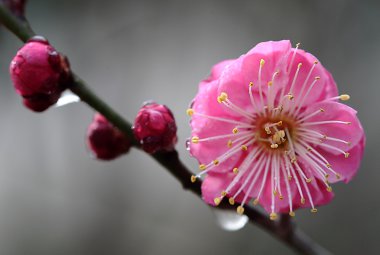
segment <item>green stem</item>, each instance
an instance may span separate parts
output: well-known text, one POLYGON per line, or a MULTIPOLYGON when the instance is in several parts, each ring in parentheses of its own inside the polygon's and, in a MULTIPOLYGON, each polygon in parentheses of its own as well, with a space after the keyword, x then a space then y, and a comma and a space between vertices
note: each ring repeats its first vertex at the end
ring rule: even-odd
POLYGON ((82 101, 86 103, 95 110, 100 113, 104 116, 115 126, 120 130, 126 134, 133 145, 137 146, 138 144, 134 137, 131 124, 127 121, 119 114, 115 111, 106 103, 102 100, 93 92, 88 88, 83 80, 77 76, 78 75, 73 74, 73 81, 71 85, 70 83, 69 89, 74 93, 79 96, 82 101))
POLYGON ((15 34, 18 38, 24 42, 25 42, 33 36, 35 35, 34 31, 31 28, 26 20, 22 20, 18 17, 12 14, 8 8, 2 3, 0 3, 0 19, 2 24, 15 34))
MULTIPOLYGON (((256 224, 261 227, 286 244, 299 254, 320 255, 327 255, 332 254, 317 243, 295 228, 289 217, 284 215, 279 222, 270 221, 267 216, 252 208, 246 205, 245 213, 252 223, 256 224)), ((115 111, 106 103, 87 87, 84 81, 73 73, 73 79, 71 84, 69 84, 69 89, 80 97, 83 102, 84 102, 107 118, 112 124, 125 133, 135 146, 138 148, 138 143, 135 139, 131 128, 131 124, 115 111)), ((151 155, 154 159, 169 171, 182 185, 184 189, 189 190, 201 198, 201 187, 202 181, 198 179, 194 184, 189 181, 193 173, 180 161, 177 150, 166 152, 162 152, 151 155)), ((35 34, 27 21, 14 16, 4 5, 0 3, 0 22, 24 42, 31 38, 35 34)), ((231 206, 227 201, 223 200, 219 207, 220 209, 235 210, 236 206, 231 206)))

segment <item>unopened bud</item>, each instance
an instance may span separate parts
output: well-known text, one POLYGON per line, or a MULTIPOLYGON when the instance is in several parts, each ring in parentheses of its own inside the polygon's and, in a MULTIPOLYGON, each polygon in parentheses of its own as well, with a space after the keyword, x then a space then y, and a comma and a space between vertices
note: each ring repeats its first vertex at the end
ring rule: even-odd
POLYGON ((89 148, 93 153, 96 158, 104 160, 109 160, 114 159, 119 156, 123 154, 128 152, 131 146, 129 139, 120 131, 110 123, 109 124, 108 120, 98 113, 94 117, 93 122, 89 125, 87 133, 87 143, 89 148))
POLYGON ((37 36, 29 40, 17 53, 10 65, 10 73, 16 92, 24 98, 24 104, 29 108, 35 111, 43 111, 40 109, 46 108, 56 103, 61 93, 66 87, 67 84, 71 77, 69 66, 67 59, 53 48, 45 38, 37 36), (34 107, 37 103, 38 107, 34 107), (42 105, 45 107, 40 107, 42 105))
POLYGON ((154 153, 158 151, 169 151, 173 149, 175 144, 177 141, 176 130, 177 132, 177 127, 172 113, 166 106, 155 103, 152 102, 144 105, 139 111, 136 117, 134 124, 133 131, 138 142, 139 141, 144 151, 150 153, 154 153))

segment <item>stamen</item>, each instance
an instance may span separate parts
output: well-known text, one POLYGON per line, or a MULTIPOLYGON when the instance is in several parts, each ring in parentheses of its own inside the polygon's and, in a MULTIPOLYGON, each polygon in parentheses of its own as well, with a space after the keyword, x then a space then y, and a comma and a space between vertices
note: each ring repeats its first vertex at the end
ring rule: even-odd
POLYGON ((197 115, 208 119, 215 120, 219 121, 224 122, 240 125, 246 125, 249 123, 243 122, 242 122, 230 119, 218 117, 207 115, 193 111, 192 110, 192 115, 197 115))
MULTIPOLYGON (((294 106, 298 105, 303 96, 304 90, 306 86, 315 67, 318 63, 318 61, 314 61, 314 62, 311 68, 310 69, 308 74, 304 81, 304 82, 301 87, 301 90, 295 103, 294 106)), ((290 112, 293 112, 294 108, 292 108, 290 112)))
POLYGON ((262 73, 262 67, 263 67, 265 63, 264 59, 262 59, 261 58, 260 63, 258 74, 259 86, 259 91, 261 106, 262 107, 264 108, 264 103, 262 89, 262 83, 261 79, 262 73))
POLYGON ((319 76, 316 76, 311 84, 308 89, 304 96, 301 97, 301 100, 299 104, 297 104, 296 109, 293 115, 293 116, 297 116, 298 115, 301 108, 302 108, 306 98, 308 98, 309 95, 314 86, 317 82, 318 80, 319 82, 320 78, 319 76))
POLYGON ((309 122, 303 123, 303 126, 311 126, 315 125, 332 124, 342 124, 349 125, 352 123, 350 122, 334 120, 330 120, 328 121, 323 121, 313 122, 309 122))
POLYGON ((194 113, 194 110, 190 108, 189 109, 188 108, 186 112, 187 114, 187 115, 191 117, 194 113))

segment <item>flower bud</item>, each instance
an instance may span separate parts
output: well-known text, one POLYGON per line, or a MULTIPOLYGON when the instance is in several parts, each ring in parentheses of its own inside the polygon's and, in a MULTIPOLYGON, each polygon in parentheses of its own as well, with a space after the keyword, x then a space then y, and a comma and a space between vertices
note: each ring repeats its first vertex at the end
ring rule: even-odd
POLYGON ((24 104, 29 108, 35 111, 42 111, 43 108, 47 108, 57 102, 61 93, 65 88, 71 76, 69 66, 67 59, 53 48, 46 39, 36 36, 27 42, 17 53, 10 65, 10 73, 16 92, 24 98, 24 104))
POLYGON ((125 135, 110 123, 109 123, 107 119, 97 112, 94 117, 93 122, 89 125, 87 133, 87 143, 89 148, 97 159, 107 160, 111 160, 116 158, 121 155, 128 152, 131 146, 130 142, 125 135))
POLYGON ((144 151, 150 153, 154 153, 158 151, 163 150, 169 151, 172 150, 177 140, 176 132, 177 130, 176 124, 172 113, 166 106, 162 105, 153 102, 144 105, 139 111, 135 120, 133 130, 136 138, 140 143, 144 151))

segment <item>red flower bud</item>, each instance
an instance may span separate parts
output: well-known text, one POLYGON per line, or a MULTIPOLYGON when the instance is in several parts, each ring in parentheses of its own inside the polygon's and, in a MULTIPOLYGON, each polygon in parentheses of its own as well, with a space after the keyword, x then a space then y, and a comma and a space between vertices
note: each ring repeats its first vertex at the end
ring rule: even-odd
POLYGON ((143 106, 138 113, 136 118, 134 124, 133 130, 136 138, 140 143, 144 151, 150 153, 154 153, 158 151, 163 150, 169 151, 173 149, 174 146, 177 141, 176 130, 177 132, 177 127, 172 113, 166 106, 155 103, 148 103, 143 106))
POLYGON ((93 122, 89 125, 87 133, 87 140, 88 146, 93 153, 96 158, 104 160, 109 160, 114 159, 123 154, 128 152, 131 146, 130 142, 124 134, 116 128, 104 117, 98 113, 94 117, 93 122))
POLYGON ((28 41, 17 53, 10 65, 10 73, 16 92, 24 98, 24 104, 29 108, 35 111, 41 111, 56 103, 61 93, 65 88, 70 77, 70 71, 67 59, 53 48, 48 41, 41 37, 37 36, 28 41))

